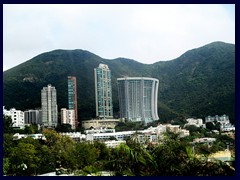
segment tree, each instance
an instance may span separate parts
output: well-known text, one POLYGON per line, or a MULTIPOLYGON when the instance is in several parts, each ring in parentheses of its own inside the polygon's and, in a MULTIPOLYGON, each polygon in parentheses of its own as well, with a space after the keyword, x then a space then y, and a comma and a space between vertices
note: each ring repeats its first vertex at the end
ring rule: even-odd
POLYGON ((113 149, 111 158, 109 161, 107 166, 108 170, 112 171, 116 171, 115 172, 117 176, 128 175, 132 174, 131 169, 133 168, 129 167, 135 162, 132 159, 134 155, 132 149, 128 146, 125 144, 121 144, 114 149, 113 149))
POLYGON ((72 132, 73 130, 72 131, 72 126, 69 124, 61 124, 57 126, 56 131, 59 132, 72 132))
POLYGON ((76 142, 73 140, 68 136, 61 136, 50 149, 51 154, 55 155, 54 158, 55 158, 54 162, 58 163, 56 165, 57 168, 64 167, 62 168, 72 169, 72 170, 77 168, 76 164, 77 164, 76 160, 74 157, 74 155, 76 147, 76 142))
POLYGON ((61 136, 55 131, 50 129, 43 129, 43 130, 42 132, 46 139, 46 142, 48 146, 50 146, 54 145, 56 141, 60 139, 61 136))
POLYGON ((55 171, 56 169, 55 156, 56 156, 51 150, 48 146, 43 144, 43 146, 42 144, 39 150, 38 148, 38 152, 40 160, 38 164, 37 170, 37 174, 42 174, 55 171))
POLYGON ((28 126, 26 125, 24 129, 24 134, 34 134, 35 132, 35 131, 32 125, 28 126))
POLYGON ((7 175, 9 170, 10 164, 10 162, 8 158, 3 158, 3 175, 7 175))
POLYGON ((21 142, 19 143, 18 143, 17 147, 13 148, 13 150, 10 158, 11 160, 11 174, 14 175, 23 175, 27 176, 32 175, 36 175, 37 167, 38 164, 40 160, 38 156, 38 154, 36 148, 31 144, 21 142))
POLYGON ((76 132, 79 132, 84 133, 85 129, 86 128, 82 127, 80 123, 79 124, 76 129, 76 132))
POLYGON ((110 155, 110 151, 108 147, 103 143, 98 141, 94 141, 94 144, 93 144, 97 151, 99 151, 99 155, 98 160, 108 160, 108 159, 110 155))
POLYGON ((200 130, 200 128, 194 125, 190 125, 186 126, 186 129, 189 130, 190 133, 195 132, 201 131, 200 130))
POLYGON ((196 157, 191 145, 187 143, 180 141, 177 137, 173 136, 167 134, 163 142, 153 148, 147 149, 142 146, 133 146, 129 147, 127 144, 122 144, 114 149, 112 158, 110 160, 111 165, 107 168, 116 172, 116 175, 124 175, 157 176, 174 176, 195 175, 199 176, 212 175, 234 175, 235 170, 230 166, 228 166, 224 163, 217 161, 210 161, 196 157))
POLYGON ((16 144, 13 139, 13 135, 11 134, 3 134, 3 154, 5 158, 8 158, 9 157, 11 153, 13 148, 14 148, 15 144, 16 144))
POLYGON ((90 144, 86 142, 81 142, 83 143, 77 143, 76 146, 73 156, 73 158, 75 158, 77 164, 76 165, 77 168, 80 169, 85 167, 86 166, 93 165, 95 161, 96 162, 99 157, 99 153, 100 153, 94 146, 93 144, 90 144))
POLYGON ((38 126, 37 124, 29 124, 31 125, 26 126, 28 125, 25 126, 24 131, 25 134, 32 134, 39 133, 38 126))
POLYGON ((13 123, 11 117, 9 116, 3 115, 3 133, 13 133, 13 126, 12 128, 13 123))
POLYGON ((215 125, 215 129, 219 131, 221 130, 221 123, 219 122, 218 121, 215 125))
POLYGON ((207 122, 206 124, 206 128, 211 131, 212 130, 216 129, 215 128, 214 124, 211 122, 207 122))

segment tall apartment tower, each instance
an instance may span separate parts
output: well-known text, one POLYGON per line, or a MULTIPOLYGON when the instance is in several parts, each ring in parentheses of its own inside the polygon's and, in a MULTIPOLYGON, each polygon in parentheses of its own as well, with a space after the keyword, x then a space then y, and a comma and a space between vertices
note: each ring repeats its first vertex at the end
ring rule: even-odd
POLYGON ((55 87, 54 87, 49 84, 47 87, 43 87, 43 88, 41 91, 41 99, 42 117, 42 122, 44 127, 55 127, 57 126, 58 118, 57 101, 57 93, 55 87))
POLYGON ((96 117, 103 119, 113 118, 113 114, 112 97, 111 75, 111 72, 107 65, 103 64, 99 64, 99 67, 98 67, 94 69, 95 83, 95 90, 96 110, 96 117))
POLYGON ((78 111, 77 106, 78 108, 77 101, 77 88, 76 77, 74 76, 68 76, 68 109, 70 110, 74 110, 75 118, 75 122, 73 127, 71 128, 76 129, 74 128, 78 127, 78 111))
POLYGON ((158 88, 159 80, 155 79, 156 78, 138 77, 127 77, 125 78, 119 78, 117 79, 118 85, 119 101, 120 111, 120 118, 130 121, 136 122, 140 121, 146 124, 155 120, 159 119, 157 110, 158 88))

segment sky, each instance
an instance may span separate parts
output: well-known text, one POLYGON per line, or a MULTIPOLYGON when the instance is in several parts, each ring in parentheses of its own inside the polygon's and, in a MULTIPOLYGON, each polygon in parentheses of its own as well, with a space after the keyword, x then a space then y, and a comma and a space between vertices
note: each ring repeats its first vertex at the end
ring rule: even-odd
POLYGON ((220 41, 235 44, 235 4, 123 4, 119 5, 109 4, 32 4, 3 4, 3 71, 18 65, 42 53, 51 51, 57 49, 64 49, 68 50, 81 49, 89 51, 105 59, 114 59, 120 57, 132 59, 145 64, 151 64, 160 61, 172 60, 180 56, 188 50, 200 47, 215 41, 220 41))

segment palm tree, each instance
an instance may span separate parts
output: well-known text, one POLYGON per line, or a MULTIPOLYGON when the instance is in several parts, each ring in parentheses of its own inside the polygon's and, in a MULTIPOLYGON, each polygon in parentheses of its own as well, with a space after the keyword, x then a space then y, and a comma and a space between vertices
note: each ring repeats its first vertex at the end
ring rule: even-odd
POLYGON ((144 146, 138 143, 131 141, 130 146, 126 144, 122 144, 114 149, 113 154, 111 161, 112 165, 112 169, 116 171, 116 175, 124 175, 147 176, 172 176, 195 175, 199 176, 212 175, 234 175, 235 170, 228 166, 225 163, 217 161, 212 161, 208 162, 206 158, 202 159, 196 157, 192 148, 190 144, 183 142, 175 136, 169 136, 165 137, 164 141, 150 149, 144 148, 144 146))

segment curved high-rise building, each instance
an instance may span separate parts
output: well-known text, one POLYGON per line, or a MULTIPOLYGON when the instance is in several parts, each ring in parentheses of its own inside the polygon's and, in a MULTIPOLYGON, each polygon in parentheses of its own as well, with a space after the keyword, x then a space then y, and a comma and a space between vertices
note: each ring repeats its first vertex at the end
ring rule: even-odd
POLYGON ((120 118, 130 121, 136 122, 141 121, 145 124, 159 119, 157 109, 158 92, 158 88, 159 80, 154 78, 142 77, 127 77, 123 78, 119 78, 117 79, 118 85, 119 101, 120 111, 120 118))

